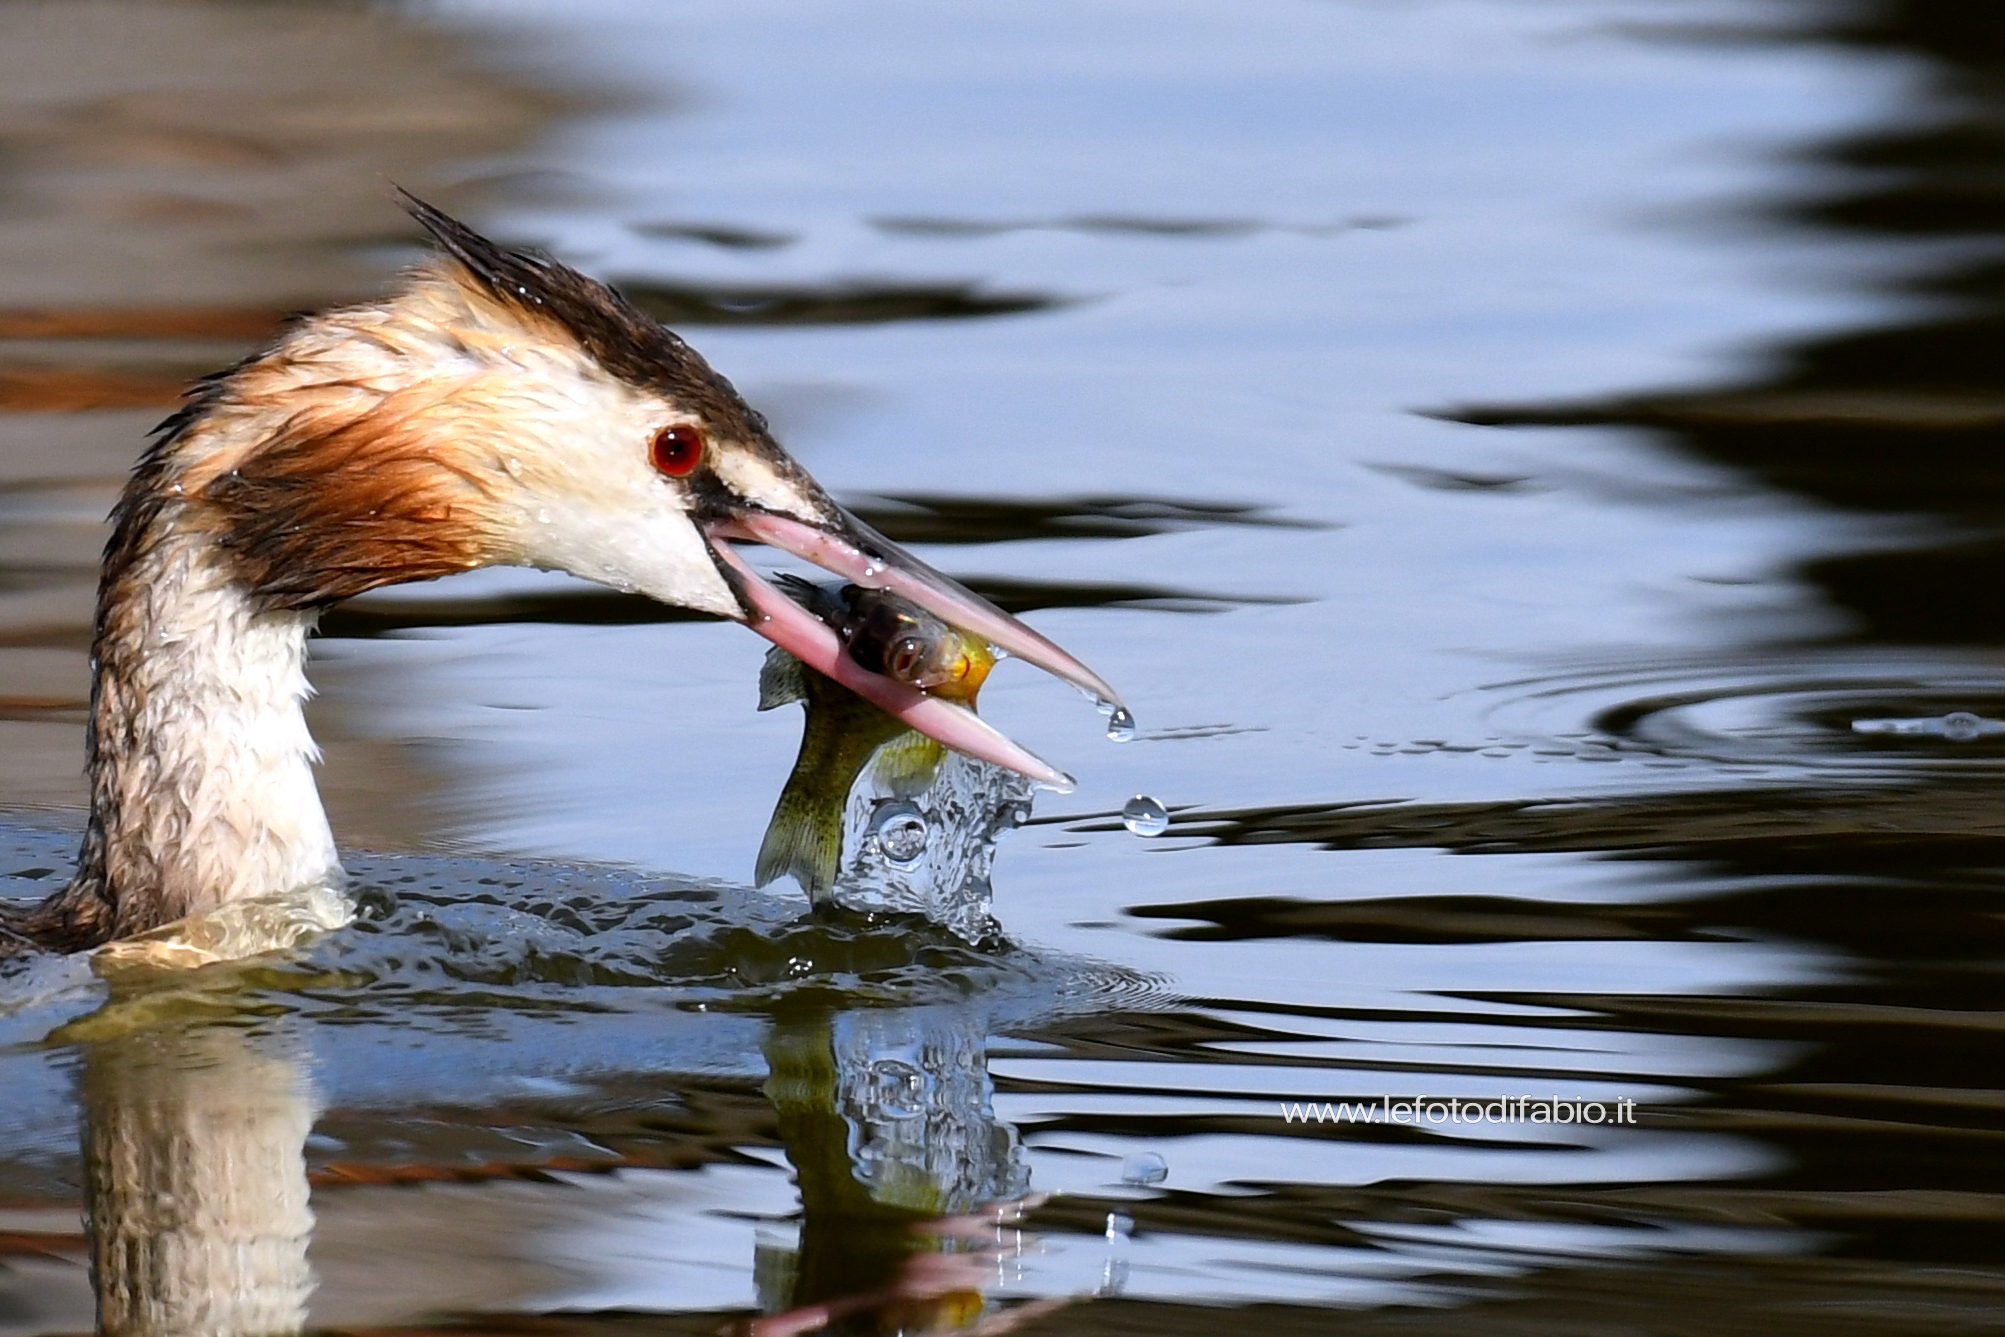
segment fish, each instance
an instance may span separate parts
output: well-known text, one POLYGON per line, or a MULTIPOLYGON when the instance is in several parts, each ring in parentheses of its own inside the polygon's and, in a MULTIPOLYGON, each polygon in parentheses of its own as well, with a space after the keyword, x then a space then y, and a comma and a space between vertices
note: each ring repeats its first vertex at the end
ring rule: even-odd
MULTIPOLYGON (((801 747, 769 821, 755 865, 755 885, 762 887, 790 874, 815 905, 831 900, 841 852, 845 803, 858 777, 871 765, 878 782, 896 796, 911 797, 928 788, 947 754, 945 748, 777 647, 769 650, 759 679, 759 710, 802 702, 805 716, 801 747)), ((862 667, 971 709, 997 655, 985 641, 950 625, 897 593, 850 584, 837 587, 780 575, 776 580, 785 593, 833 629, 848 655, 862 667)))

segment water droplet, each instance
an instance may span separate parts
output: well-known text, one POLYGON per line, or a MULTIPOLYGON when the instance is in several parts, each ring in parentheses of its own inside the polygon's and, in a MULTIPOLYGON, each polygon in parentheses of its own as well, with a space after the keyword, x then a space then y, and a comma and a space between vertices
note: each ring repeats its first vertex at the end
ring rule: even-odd
POLYGON ((1125 707, 1115 705, 1109 716, 1107 726, 1107 735, 1113 742, 1122 743, 1132 741, 1137 735, 1137 726, 1132 713, 1125 707))
POLYGON ((1124 826, 1133 834, 1144 837, 1154 837, 1162 834, 1169 828, 1169 816, 1163 805, 1153 798, 1145 795, 1136 795, 1124 805, 1121 815, 1124 826))
POLYGON ((519 458, 512 456, 504 457, 503 464, 506 471, 510 476, 518 479, 522 478, 523 468, 519 458))
POLYGON ((1167 1178, 1168 1170, 1166 1159, 1159 1154, 1152 1152, 1142 1152, 1128 1156, 1123 1163, 1122 1182, 1129 1185, 1151 1185, 1163 1182, 1167 1178))
POLYGON ((1134 1225, 1132 1218, 1120 1212, 1110 1212, 1107 1217, 1105 1231, 1107 1254, 1103 1269, 1103 1276, 1095 1293, 1104 1296, 1118 1296, 1123 1292, 1130 1274, 1130 1264, 1127 1256, 1131 1232, 1134 1225))
POLYGON ((886 859, 893 863, 908 865, 922 857, 926 850, 928 831, 924 817, 914 805, 906 802, 890 802, 881 806, 875 816, 869 833, 886 859))
POLYGON ((1943 735, 1954 740, 1965 741, 1979 737, 1985 732, 1983 719, 1971 712, 1953 712, 1941 717, 1941 730, 1943 735))
POLYGON ((536 518, 539 523, 547 525, 551 522, 551 514, 548 508, 539 508, 536 512, 536 518))

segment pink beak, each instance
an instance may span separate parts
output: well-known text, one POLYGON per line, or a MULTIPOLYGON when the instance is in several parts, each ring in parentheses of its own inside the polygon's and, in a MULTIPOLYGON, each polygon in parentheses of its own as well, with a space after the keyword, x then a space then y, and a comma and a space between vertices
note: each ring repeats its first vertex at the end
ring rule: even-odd
POLYGON ((1062 793, 1074 790, 1074 781, 986 724, 973 711, 865 669, 851 658, 833 630, 760 577, 727 543, 728 539, 749 539, 780 548, 865 587, 885 589, 909 599, 947 623, 1078 686, 1105 707, 1126 713, 1115 690, 1102 678, 1050 640, 907 553, 843 511, 841 529, 826 528, 767 511, 747 510, 708 527, 712 547, 739 578, 741 591, 755 613, 752 628, 802 661, 919 731, 960 752, 1015 771, 1062 793))

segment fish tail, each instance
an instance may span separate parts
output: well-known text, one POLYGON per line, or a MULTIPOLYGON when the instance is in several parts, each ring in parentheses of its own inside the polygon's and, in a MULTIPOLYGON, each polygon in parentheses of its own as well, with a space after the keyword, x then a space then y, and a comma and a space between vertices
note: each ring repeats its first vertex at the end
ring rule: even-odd
POLYGON ((755 885, 762 887, 782 876, 791 874, 812 902, 825 901, 832 889, 840 857, 842 803, 847 799, 846 787, 836 793, 834 803, 816 793, 809 774, 796 770, 783 789, 765 833, 755 864, 755 885))

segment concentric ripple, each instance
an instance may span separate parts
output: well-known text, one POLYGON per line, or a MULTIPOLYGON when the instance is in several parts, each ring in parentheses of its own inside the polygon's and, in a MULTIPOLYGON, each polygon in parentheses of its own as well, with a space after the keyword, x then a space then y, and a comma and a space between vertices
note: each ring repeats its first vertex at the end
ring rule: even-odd
POLYGON ((1490 725, 1536 757, 1608 761, 1632 760, 1668 768, 1702 764, 1760 771, 1800 769, 1857 773, 1861 777, 1942 772, 1964 775, 2005 769, 2005 732, 1957 725, 2005 717, 2005 663, 1962 657, 1921 664, 1913 654, 1882 662, 1869 655, 1833 653, 1732 663, 1694 661, 1607 666, 1489 685, 1482 690, 1501 699, 1483 712, 1490 725))

